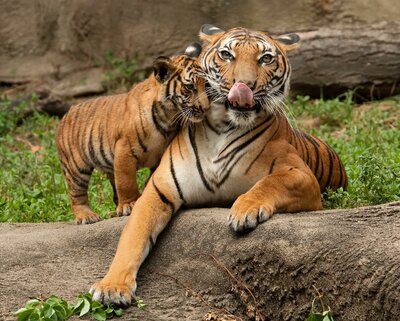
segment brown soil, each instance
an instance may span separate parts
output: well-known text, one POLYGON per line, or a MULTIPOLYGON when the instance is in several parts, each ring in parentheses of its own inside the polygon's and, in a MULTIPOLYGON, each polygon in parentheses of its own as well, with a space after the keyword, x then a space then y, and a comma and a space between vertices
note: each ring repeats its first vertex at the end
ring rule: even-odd
MULTIPOLYGON (((330 306, 335 315, 335 321, 346 320, 400 320, 400 202, 385 205, 349 210, 338 210, 291 214, 278 214, 249 234, 241 236, 234 235, 226 225, 227 209, 214 208, 183 211, 174 220, 160 238, 155 248, 139 273, 139 284, 138 293, 148 305, 148 309, 143 311, 133 307, 126 310, 121 320, 202 320, 236 320, 230 317, 215 318, 226 309, 244 320, 252 319, 257 309, 265 320, 305 320, 314 294, 313 286, 323 293, 325 304, 330 306)), ((71 223, 33 224, 0 224, 0 320, 14 320, 12 313, 33 297, 46 297, 54 293, 73 303, 78 293, 86 292, 92 283, 100 279, 105 273, 112 259, 125 218, 114 218, 91 225, 77 226, 71 223)))

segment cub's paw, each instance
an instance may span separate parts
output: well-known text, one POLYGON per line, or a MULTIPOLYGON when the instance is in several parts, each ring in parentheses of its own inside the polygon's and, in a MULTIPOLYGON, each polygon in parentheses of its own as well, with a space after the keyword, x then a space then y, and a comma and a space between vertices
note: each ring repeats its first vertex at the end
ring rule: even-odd
POLYGON ((95 222, 101 221, 101 217, 99 215, 92 211, 86 206, 75 206, 73 210, 75 217, 75 223, 79 225, 97 223, 95 222))
POLYGON ((258 224, 267 220, 272 216, 273 212, 273 208, 271 205, 263 203, 257 199, 245 194, 243 194, 235 201, 230 211, 228 219, 228 223, 231 228, 235 231, 240 233, 246 230, 254 229, 258 224))
POLYGON ((133 202, 127 203, 122 203, 118 204, 116 211, 116 216, 127 216, 131 214, 133 206, 134 206, 135 202, 134 200, 133 202))
POLYGON ((134 283, 134 286, 129 286, 125 284, 113 284, 106 282, 102 281, 95 284, 91 287, 89 291, 92 295, 94 301, 98 301, 105 305, 113 303, 114 304, 121 307, 126 307, 130 306, 135 296, 136 287, 136 283, 134 283))

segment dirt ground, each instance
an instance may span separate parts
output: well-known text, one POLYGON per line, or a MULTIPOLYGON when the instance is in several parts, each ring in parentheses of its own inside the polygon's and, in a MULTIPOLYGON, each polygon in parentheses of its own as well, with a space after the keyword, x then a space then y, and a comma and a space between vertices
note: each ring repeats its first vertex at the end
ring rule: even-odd
MULTIPOLYGON (((144 311, 132 307, 126 310, 121 320, 229 320, 203 316, 210 311, 216 316, 224 307, 243 320, 254 319, 254 311, 259 310, 266 320, 293 320, 304 321, 314 295, 313 285, 323 293, 325 302, 334 312, 335 320, 400 320, 400 202, 390 204, 350 210, 337 210, 292 214, 278 214, 249 234, 238 236, 232 233, 226 225, 227 209, 210 208, 184 211, 179 213, 161 236, 155 248, 139 273, 137 293, 149 307, 144 311), (244 282, 254 295, 254 301, 244 286, 244 282), (227 273, 227 268, 234 274, 236 281, 227 273)), ((29 298, 39 297, 46 298, 53 293, 73 303, 79 293, 87 291, 92 284, 104 275, 111 261, 126 218, 114 218, 91 225, 77 226, 71 223, 31 224, 0 224, 0 321, 14 320, 13 312, 22 306, 29 298)))

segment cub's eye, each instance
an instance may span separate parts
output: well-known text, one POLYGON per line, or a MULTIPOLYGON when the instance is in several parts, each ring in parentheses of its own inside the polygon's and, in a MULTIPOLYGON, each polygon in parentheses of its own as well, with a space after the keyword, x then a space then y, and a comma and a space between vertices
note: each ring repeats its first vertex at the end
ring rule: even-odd
POLYGON ((226 60, 233 60, 234 58, 234 57, 230 52, 226 50, 223 50, 219 52, 219 54, 221 58, 221 59, 226 60))
POLYGON ((185 84, 183 85, 185 89, 190 91, 194 91, 196 88, 194 84, 185 84))
POLYGON ((275 59, 275 57, 271 54, 266 54, 262 56, 259 60, 260 63, 265 64, 271 64, 275 59))

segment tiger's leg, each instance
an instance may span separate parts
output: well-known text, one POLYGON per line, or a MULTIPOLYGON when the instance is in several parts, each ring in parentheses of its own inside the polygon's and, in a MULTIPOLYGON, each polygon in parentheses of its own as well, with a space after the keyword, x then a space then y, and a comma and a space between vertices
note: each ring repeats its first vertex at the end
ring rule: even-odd
POLYGON ((241 232, 247 229, 255 228, 258 224, 270 218, 275 212, 292 212, 318 210, 322 208, 319 183, 309 168, 296 153, 291 153, 283 157, 277 158, 274 163, 272 173, 264 177, 260 180, 247 192, 238 197, 231 208, 228 220, 229 225, 237 232, 241 232))
POLYGON ((71 202, 72 208, 73 213, 75 217, 75 222, 78 224, 89 224, 94 223, 101 220, 100 216, 91 210, 88 203, 88 189, 89 181, 93 170, 94 169, 90 168, 83 170, 74 171, 70 168, 66 168, 66 166, 62 165, 68 185, 69 189, 69 194, 71 202))
POLYGON ((134 204, 140 195, 138 189, 136 176, 137 166, 137 160, 132 153, 129 143, 126 139, 119 139, 115 145, 114 168, 115 184, 118 203, 116 213, 118 216, 129 215, 134 204))
POLYGON ((107 172, 106 174, 109 180, 113 190, 113 201, 116 206, 118 205, 118 197, 116 188, 115 184, 115 180, 114 173, 110 172, 107 172))
POLYGON ((112 303, 124 306, 131 304, 136 288, 136 276, 139 268, 155 243, 158 236, 167 224, 171 218, 172 214, 178 210, 182 203, 171 177, 157 175, 157 170, 151 178, 144 191, 142 196, 138 199, 133 208, 133 214, 129 217, 121 235, 115 256, 107 274, 100 282, 92 286, 90 291, 93 295, 93 299, 101 302, 105 304, 112 303))

